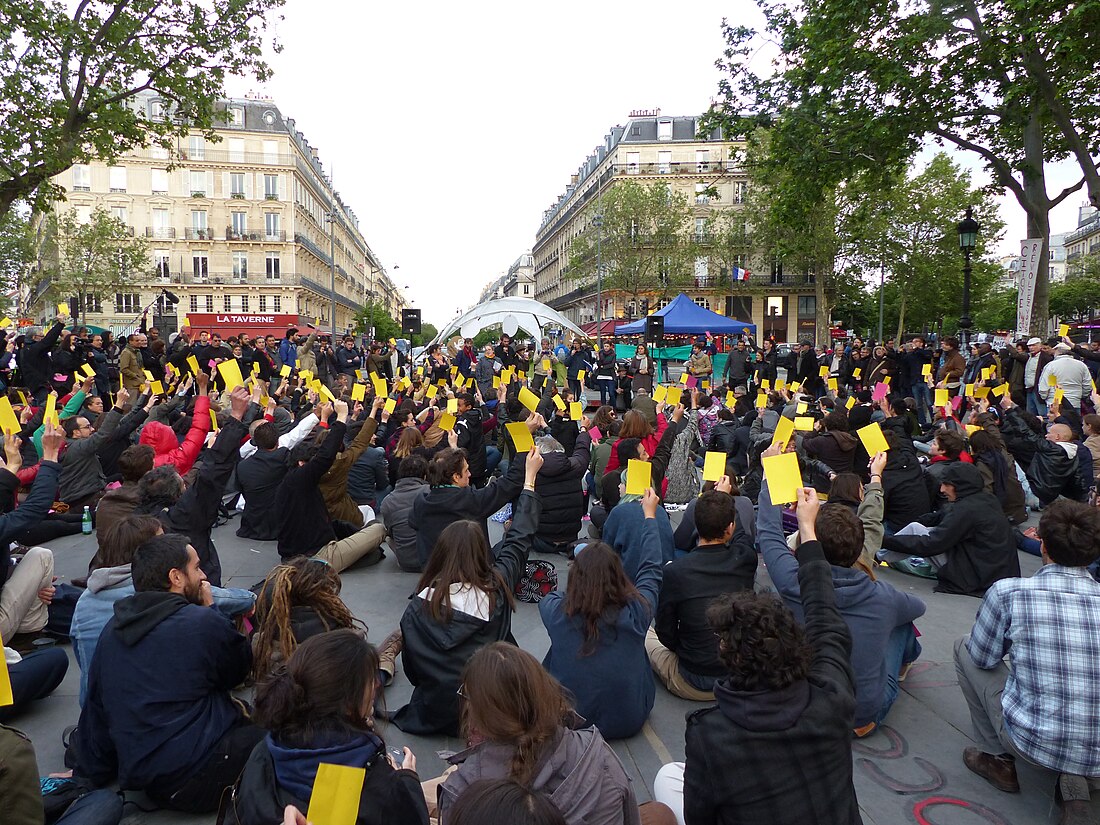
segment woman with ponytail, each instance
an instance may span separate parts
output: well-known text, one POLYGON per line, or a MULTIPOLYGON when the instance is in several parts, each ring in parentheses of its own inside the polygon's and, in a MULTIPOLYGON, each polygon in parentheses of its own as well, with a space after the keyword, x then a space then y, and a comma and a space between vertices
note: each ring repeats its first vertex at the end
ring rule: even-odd
POLYGON ((255 720, 270 733, 256 746, 233 793, 228 821, 243 825, 269 825, 283 821, 284 811, 289 804, 302 811, 308 810, 318 766, 322 763, 365 769, 356 825, 428 825, 428 814, 412 751, 404 747, 401 766, 389 755, 384 741, 373 732, 370 718, 379 679, 379 656, 359 631, 341 628, 306 639, 276 671, 258 684, 255 697, 255 720))

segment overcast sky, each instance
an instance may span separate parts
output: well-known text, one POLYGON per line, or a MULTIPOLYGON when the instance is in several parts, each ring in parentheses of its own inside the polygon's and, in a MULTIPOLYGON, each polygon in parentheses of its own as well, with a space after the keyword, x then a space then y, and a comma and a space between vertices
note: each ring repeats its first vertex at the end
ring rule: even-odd
MULTIPOLYGON (((543 211, 564 191, 570 176, 614 124, 624 124, 631 109, 659 107, 665 115, 694 115, 704 111, 716 91, 719 74, 713 63, 722 53, 721 19, 756 25, 758 12, 752 0, 699 0, 681 7, 645 0, 626 5, 565 0, 547 5, 486 0, 472 5, 428 1, 415 4, 288 0, 277 33, 285 51, 271 59, 276 75, 266 85, 231 80, 230 93, 261 92, 270 95, 318 151, 343 198, 357 213, 363 234, 412 305, 423 309, 425 320, 440 325, 474 302, 480 289, 531 247, 543 211)), ((1008 199, 1001 210, 1007 223, 1006 251, 1023 235, 1022 211, 1008 199)), ((1053 232, 1076 227, 1076 208, 1084 196, 1071 196, 1054 215, 1053 232)), ((1051 190, 1070 177, 1064 169, 1052 176, 1051 190)))

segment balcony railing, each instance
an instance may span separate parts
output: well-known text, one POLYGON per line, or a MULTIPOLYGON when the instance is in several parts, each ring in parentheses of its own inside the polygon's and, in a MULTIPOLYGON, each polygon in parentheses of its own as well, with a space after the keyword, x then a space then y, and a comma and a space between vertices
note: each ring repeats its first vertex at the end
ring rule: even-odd
MULTIPOLYGON (((273 154, 258 152, 238 152, 225 149, 207 148, 201 152, 193 153, 188 149, 183 149, 175 154, 175 162, 238 164, 272 166, 272 165, 287 166, 293 163, 292 156, 285 154, 273 154)), ((140 157, 152 158, 152 154, 144 153, 139 153, 140 157)))
POLYGON ((226 240, 233 241, 276 242, 285 242, 287 238, 286 232, 281 230, 273 232, 261 231, 239 231, 235 230, 231 227, 226 227, 226 240))
POLYGON ((679 161, 663 163, 637 163, 615 164, 613 168, 615 176, 632 175, 653 175, 670 174, 687 175, 710 174, 730 174, 743 172, 743 168, 733 161, 679 161))
POLYGON ((194 240, 211 241, 215 240, 215 232, 211 229, 185 228, 184 233, 185 240, 194 240))
POLYGON ((145 234, 146 238, 159 239, 174 239, 176 236, 176 229, 173 227, 146 227, 145 234))
POLYGON ((1095 217, 1085 223, 1072 232, 1068 233, 1065 237, 1063 245, 1068 246, 1080 240, 1100 231, 1100 217, 1095 217))

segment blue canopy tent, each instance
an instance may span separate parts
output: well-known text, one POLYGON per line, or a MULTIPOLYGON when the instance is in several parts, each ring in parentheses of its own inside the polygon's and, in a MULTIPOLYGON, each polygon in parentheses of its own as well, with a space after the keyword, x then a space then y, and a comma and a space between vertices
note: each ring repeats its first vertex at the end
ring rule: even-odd
MULTIPOLYGON (((690 334, 701 335, 707 332, 717 335, 743 334, 747 329, 749 334, 755 334, 756 326, 752 323, 729 318, 697 305, 685 293, 680 293, 673 301, 653 314, 664 317, 664 334, 690 334)), ((615 331, 616 336, 644 334, 646 319, 641 319, 632 323, 620 326, 615 331)))

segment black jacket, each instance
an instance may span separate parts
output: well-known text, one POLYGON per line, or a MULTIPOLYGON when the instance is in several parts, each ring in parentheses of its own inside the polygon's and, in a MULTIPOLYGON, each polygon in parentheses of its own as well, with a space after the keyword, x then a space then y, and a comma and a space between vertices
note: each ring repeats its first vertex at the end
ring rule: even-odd
POLYGON ((1002 433, 1008 450, 1024 468, 1030 487, 1044 506, 1062 495, 1073 500, 1084 501, 1089 487, 1082 485, 1078 452, 1082 449, 1082 445, 1070 443, 1073 454, 1059 443, 1048 441, 1027 425, 1023 415, 1030 415, 1015 407, 1006 412, 1002 427, 1002 433))
POLYGON ((42 340, 38 342, 25 343, 18 354, 19 378, 20 383, 28 388, 33 394, 43 387, 48 387, 51 373, 50 366, 50 353, 53 349, 64 327, 63 323, 58 321, 45 334, 42 340))
POLYGON ((829 466, 836 473, 848 473, 853 472, 856 447, 861 443, 850 432, 839 431, 826 431, 815 434, 808 434, 803 437, 802 446, 808 456, 820 460, 829 466))
POLYGON ((273 450, 259 450, 239 463, 236 469, 237 485, 245 499, 245 507, 236 534, 241 537, 269 541, 278 539, 278 525, 276 499, 278 489, 288 471, 287 464, 288 448, 278 447, 273 450))
POLYGON ((574 541, 580 530, 582 518, 585 512, 585 502, 581 481, 588 467, 592 440, 586 431, 578 435, 571 458, 565 452, 544 454, 544 463, 537 476, 536 491, 542 506, 538 536, 548 542, 558 544, 574 541))
POLYGON ((974 465, 962 462, 953 462, 945 469, 942 477, 943 483, 955 486, 957 499, 934 513, 927 514, 918 520, 933 530, 927 535, 888 535, 883 538, 883 548, 916 556, 946 555, 946 562, 938 572, 939 583, 935 589, 940 592, 980 596, 997 580, 1021 576, 1018 554, 1012 526, 1002 512, 1000 503, 994 495, 985 491, 981 473, 974 465))
POLYGON ((148 395, 143 395, 135 400, 132 410, 124 415, 116 428, 101 442, 96 451, 98 457, 105 476, 109 479, 118 474, 118 460, 122 452, 131 445, 133 433, 139 429, 146 421, 149 414, 144 408, 144 404, 148 399, 148 395))
POLYGON ((229 692, 246 678, 253 662, 249 643, 218 610, 189 603, 183 596, 165 592, 141 592, 115 603, 114 616, 105 626, 91 663, 88 693, 80 718, 76 773, 103 787, 117 777, 123 790, 178 787, 202 767, 214 746, 242 717, 229 692))
POLYGON ((347 485, 348 494, 357 505, 375 505, 378 491, 388 487, 390 476, 384 450, 378 447, 367 447, 349 470, 347 485))
POLYGON ((477 481, 484 478, 486 470, 486 452, 482 424, 485 419, 480 408, 474 407, 456 417, 455 430, 458 437, 457 441, 458 447, 466 450, 470 473, 473 480, 477 481))
POLYGON ((31 490, 22 504, 15 508, 15 497, 20 485, 18 477, 4 467, 0 467, 0 509, 3 513, 0 517, 0 591, 4 585, 13 568, 11 564, 10 545, 19 535, 45 518, 53 503, 59 480, 61 469, 57 462, 42 460, 31 490))
POLYGON ((746 691, 733 689, 726 680, 715 685, 717 706, 694 712, 687 719, 684 785, 684 819, 691 823, 798 825, 827 822, 831 825, 859 825, 861 819, 852 779, 851 738, 855 705, 855 683, 850 661, 852 640, 847 626, 837 609, 830 568, 817 541, 804 543, 798 551, 799 575, 807 641, 813 652, 809 676, 781 690, 746 691))
POLYGON ((749 537, 743 533, 735 537, 729 545, 698 546, 687 555, 676 559, 664 567, 662 584, 655 619, 655 630, 663 646, 676 653, 683 668, 696 675, 717 677, 725 674, 726 670, 718 657, 718 641, 706 618, 706 611, 713 600, 723 594, 752 589, 757 565, 757 554, 749 537))
POLYGON ((278 522, 278 552, 283 559, 299 555, 312 556, 325 545, 336 540, 329 512, 319 486, 322 477, 327 473, 344 441, 347 425, 343 422, 330 420, 328 434, 311 460, 302 466, 289 468, 276 494, 275 504, 278 522))
POLYGON ((882 480, 884 496, 884 521, 897 531, 931 511, 931 503, 920 463, 911 442, 900 440, 887 453, 887 461, 882 480))
MULTIPOLYGON (((512 611, 504 592, 499 587, 493 595, 494 603, 487 620, 455 609, 448 621, 439 622, 433 618, 419 594, 413 594, 400 622, 403 638, 402 667, 415 688, 409 703, 396 712, 393 721, 404 732, 421 735, 443 734, 456 737, 459 733, 459 689, 463 670, 471 655, 483 647, 498 640, 515 643, 511 631, 512 611)), ((505 586, 512 590, 524 574, 531 544, 539 524, 541 506, 536 495, 526 490, 520 495, 515 505, 512 523, 497 552, 493 566, 502 576, 505 586)))

